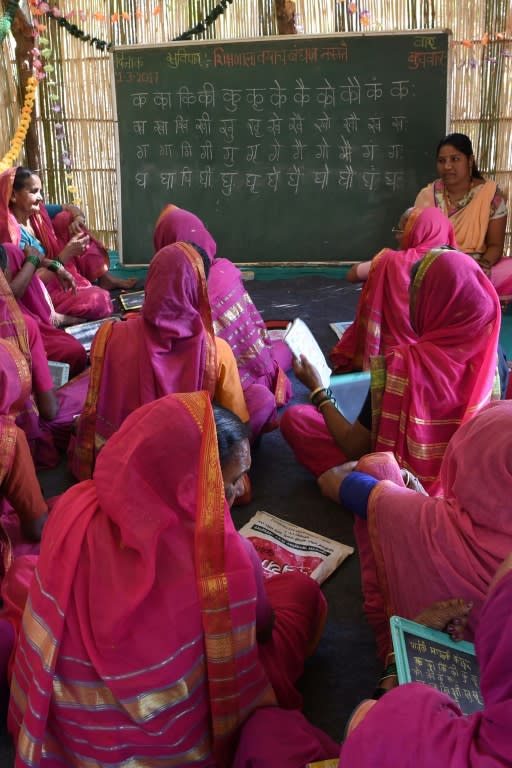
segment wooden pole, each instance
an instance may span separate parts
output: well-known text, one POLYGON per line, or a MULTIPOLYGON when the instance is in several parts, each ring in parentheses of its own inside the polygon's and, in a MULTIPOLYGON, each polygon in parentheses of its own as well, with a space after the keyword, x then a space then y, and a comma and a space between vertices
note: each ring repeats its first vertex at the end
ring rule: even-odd
POLYGON ((275 6, 277 22, 278 32, 281 35, 288 35, 297 34, 296 19, 296 8, 294 0, 275 0, 275 6))
MULTIPOLYGON (((19 8, 11 26, 11 31, 16 42, 15 54, 19 80, 19 97, 20 105, 23 105, 25 90, 28 78, 32 75, 32 56, 31 51, 34 46, 33 28, 19 8)), ((41 157, 39 147, 33 109, 31 122, 25 140, 25 147, 26 163, 29 168, 34 169, 39 169, 41 157)))

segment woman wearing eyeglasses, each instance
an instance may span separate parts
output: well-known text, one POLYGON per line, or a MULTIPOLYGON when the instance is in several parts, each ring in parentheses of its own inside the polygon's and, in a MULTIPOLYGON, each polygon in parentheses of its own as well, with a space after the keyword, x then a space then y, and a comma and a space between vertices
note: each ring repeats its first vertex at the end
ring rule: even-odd
POLYGON ((452 225, 440 211, 432 207, 423 209, 415 208, 409 209, 401 217, 398 228, 394 229, 401 250, 382 249, 370 263, 368 278, 361 293, 354 321, 330 353, 330 360, 336 374, 370 369, 370 356, 383 355, 393 346, 416 342, 417 336, 411 325, 409 314, 409 295, 410 271, 413 264, 418 261, 432 248, 443 246, 455 247, 455 239, 452 225))

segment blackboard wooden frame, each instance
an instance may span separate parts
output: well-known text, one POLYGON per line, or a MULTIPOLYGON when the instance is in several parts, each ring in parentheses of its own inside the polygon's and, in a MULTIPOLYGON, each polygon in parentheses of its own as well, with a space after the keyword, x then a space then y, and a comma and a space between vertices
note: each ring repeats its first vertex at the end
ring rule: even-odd
POLYGON ((402 211, 412 203, 419 189, 435 176, 434 148, 439 138, 446 133, 450 63, 450 31, 437 30, 272 37, 246 40, 198 41, 114 48, 113 54, 113 90, 119 129, 116 133, 121 264, 136 267, 147 265, 153 255, 152 238, 153 225, 165 204, 172 202, 199 215, 215 237, 220 255, 244 266, 345 264, 369 258, 382 247, 395 245, 390 231, 402 211))

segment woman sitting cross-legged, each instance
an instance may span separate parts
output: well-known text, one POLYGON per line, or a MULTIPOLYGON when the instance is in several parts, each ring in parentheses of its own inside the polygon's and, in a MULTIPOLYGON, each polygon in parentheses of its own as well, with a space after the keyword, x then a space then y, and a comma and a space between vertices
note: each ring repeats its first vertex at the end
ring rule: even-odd
POLYGON ((474 258, 490 278, 500 297, 507 299, 512 298, 512 260, 503 257, 508 213, 506 196, 492 179, 485 179, 478 169, 469 137, 460 133, 452 133, 441 139, 437 146, 436 159, 439 178, 420 191, 414 205, 421 208, 435 206, 449 218, 453 225, 458 249, 474 258))
POLYGON ((91 374, 86 402, 80 417, 72 461, 72 471, 79 480, 91 477, 97 452, 131 412, 142 405, 170 393, 205 390, 222 405, 237 413, 243 421, 248 421, 248 414, 234 356, 228 344, 214 336, 206 285, 205 269, 209 264, 190 244, 179 243, 162 248, 152 259, 147 276, 144 306, 141 313, 122 322, 111 321, 102 325, 95 337, 91 351, 91 374))
POLYGON ((357 459, 372 450, 392 451, 401 466, 413 472, 432 495, 440 491, 439 470, 448 441, 459 426, 472 417, 490 400, 495 380, 500 319, 500 304, 493 286, 474 260, 464 254, 451 250, 435 249, 423 258, 415 272, 410 291, 410 318, 417 335, 417 342, 395 346, 383 357, 371 358, 371 391, 355 424, 350 424, 338 410, 333 398, 324 389, 316 369, 303 357, 294 364, 295 371, 300 380, 312 390, 312 405, 296 405, 286 410, 281 421, 281 430, 300 462, 316 476, 348 460, 357 459))
POLYGON ((487 595, 481 611, 475 638, 476 651, 480 669, 480 687, 484 705, 484 709, 471 715, 463 715, 458 705, 447 695, 423 683, 412 683, 396 687, 377 700, 362 702, 349 724, 347 738, 340 751, 340 765, 352 768, 396 768, 431 768, 435 766, 449 766, 453 768, 508 768, 511 763, 510 725, 512 718, 512 615, 510 608, 512 597, 512 554, 500 566, 488 586, 487 595))
POLYGON ((425 606, 448 595, 458 594, 474 605, 467 629, 468 638, 472 639, 489 584, 498 565, 512 548, 512 514, 509 499, 512 488, 512 472, 508 463, 512 417, 512 402, 503 401, 492 403, 459 428, 451 438, 440 469, 441 497, 433 498, 405 488, 400 468, 390 453, 376 453, 363 457, 352 472, 346 472, 342 467, 329 470, 317 480, 323 492, 357 515, 355 529, 359 549, 366 614, 376 633, 379 652, 382 658, 389 649, 389 616, 394 613, 411 619, 425 606))
MULTIPOLYGON (((510 768, 510 724, 512 716, 512 615, 510 608, 512 597, 512 554, 499 566, 489 586, 476 634, 476 652, 480 668, 480 686, 484 708, 471 715, 464 715, 456 702, 449 695, 423 683, 408 683, 397 687, 397 679, 390 668, 371 698, 363 701, 355 710, 348 724, 344 743, 333 752, 326 735, 308 723, 301 713, 274 707, 257 709, 243 726, 236 756, 232 768, 303 768, 307 764, 339 756, 340 768, 463 768, 510 768)), ((430 607, 415 618, 417 622, 434 629, 446 631, 456 641, 467 620, 470 606, 461 598, 445 600, 430 607)))
POLYGON ((251 463, 247 427, 224 412, 217 414, 217 430, 208 392, 164 396, 132 413, 100 452, 92 479, 68 489, 54 508, 47 525, 19 639, 12 678, 9 728, 16 742, 18 766, 37 766, 46 764, 119 766, 131 764, 171 766, 229 766, 240 726, 254 709, 264 706, 300 707, 301 699, 294 687, 307 654, 315 648, 326 618, 326 604, 317 582, 295 571, 263 582, 262 567, 250 544, 235 530, 228 505, 242 489, 241 479, 251 463))
POLYGON ((48 263, 42 264, 41 277, 46 284, 57 312, 63 315, 91 320, 106 317, 112 314, 113 308, 108 290, 91 283, 107 273, 109 259, 107 249, 84 229, 83 213, 76 207, 72 213, 60 210, 54 223, 50 216, 51 207, 47 208, 43 202, 40 177, 29 169, 21 167, 8 169, 0 175, 0 242, 11 242, 23 249, 26 245, 34 247, 48 263), (76 290, 72 292, 65 290, 58 278, 62 266, 72 275, 76 290), (74 227, 75 234, 71 234, 69 226, 73 218, 82 221, 80 225, 74 227))
POLYGON ((159 216, 154 232, 154 245, 156 250, 179 241, 188 241, 201 247, 206 253, 210 263, 207 284, 208 294, 215 334, 230 344, 236 360, 249 414, 253 441, 262 432, 277 427, 277 408, 287 403, 291 396, 291 384, 285 372, 291 365, 291 355, 288 347, 282 341, 272 342, 262 318, 245 287, 240 270, 228 259, 216 257, 217 245, 201 220, 193 213, 174 205, 167 205, 159 216))
POLYGON ((370 357, 384 354, 393 347, 402 344, 413 343, 417 338, 409 317, 409 292, 411 267, 433 248, 445 246, 456 247, 452 225, 443 213, 434 208, 421 209, 409 209, 401 216, 397 238, 401 250, 383 249, 372 259, 367 280, 364 285, 358 303, 355 320, 331 351, 329 357, 335 374, 370 369, 370 357))

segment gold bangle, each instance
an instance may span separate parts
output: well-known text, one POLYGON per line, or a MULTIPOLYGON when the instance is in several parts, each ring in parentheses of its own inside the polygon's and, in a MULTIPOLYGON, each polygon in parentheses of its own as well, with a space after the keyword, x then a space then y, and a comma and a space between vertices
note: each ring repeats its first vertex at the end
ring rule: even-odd
POLYGON ((316 406, 318 410, 321 410, 326 404, 331 403, 335 406, 335 402, 334 398, 327 398, 322 401, 316 406))
POLYGON ((323 386, 319 386, 321 387, 318 387, 311 392, 309 396, 311 401, 313 400, 313 399, 319 392, 328 390, 327 389, 327 388, 323 386))

